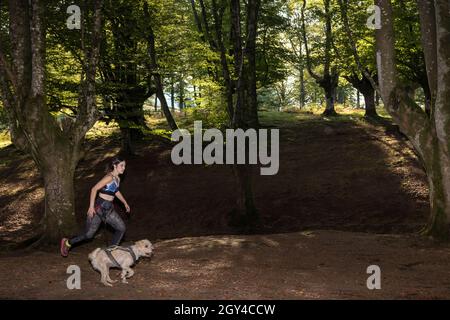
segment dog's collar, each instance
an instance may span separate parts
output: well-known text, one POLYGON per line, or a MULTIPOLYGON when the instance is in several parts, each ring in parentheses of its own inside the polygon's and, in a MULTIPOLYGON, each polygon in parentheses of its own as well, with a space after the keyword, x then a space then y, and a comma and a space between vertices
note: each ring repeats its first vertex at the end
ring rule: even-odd
POLYGON ((121 267, 120 265, 114 257, 111 252, 115 250, 120 250, 128 252, 131 256, 133 260, 133 264, 135 264, 137 260, 136 254, 135 254, 133 248, 132 250, 132 246, 123 247, 119 246, 111 246, 104 249, 105 252, 111 261, 114 265, 114 266, 119 268, 121 267))

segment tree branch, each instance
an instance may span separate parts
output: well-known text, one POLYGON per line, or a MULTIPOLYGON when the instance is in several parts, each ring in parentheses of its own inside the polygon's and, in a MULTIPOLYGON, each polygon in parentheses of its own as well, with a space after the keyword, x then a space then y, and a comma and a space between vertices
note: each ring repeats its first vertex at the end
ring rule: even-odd
POLYGON ((348 43, 353 54, 356 63, 358 68, 361 73, 371 84, 374 90, 376 90, 379 95, 382 96, 381 91, 379 87, 373 78, 369 73, 366 68, 363 67, 361 61, 354 39, 353 34, 350 28, 348 18, 347 7, 348 1, 344 4, 343 0, 338 0, 341 11, 341 16, 343 21, 344 27, 347 33, 349 39, 348 43))
POLYGON ((450 110, 449 106, 450 88, 450 27, 449 23, 450 19, 450 4, 448 0, 436 0, 435 2, 437 33, 437 66, 439 66, 437 73, 437 92, 435 110, 433 119, 436 129, 437 137, 443 150, 447 157, 450 157, 450 110))
POLYGON ((196 23, 197 28, 201 36, 202 41, 205 41, 205 37, 203 31, 202 25, 196 8, 195 0, 191 0, 191 6, 193 11, 194 19, 196 23))
POLYGON ((432 116, 437 92, 437 40, 436 19, 434 1, 428 0, 417 0, 417 4, 419 12, 421 31, 421 40, 425 58, 427 76, 429 89, 431 94, 431 108, 430 113, 432 116))
POLYGON ((216 38, 220 55, 220 60, 222 71, 222 75, 224 79, 226 91, 227 105, 227 113, 231 122, 234 112, 234 108, 232 102, 232 88, 233 84, 232 82, 226 54, 226 49, 223 40, 222 26, 224 11, 225 13, 225 6, 222 5, 218 7, 216 0, 212 0, 212 11, 214 22, 216 38))
POLYGON ((45 91, 45 27, 42 20, 43 8, 40 0, 34 0, 31 7, 32 13, 31 26, 30 24, 31 34, 31 47, 33 48, 32 57, 31 93, 32 97, 44 97, 45 91))
POLYGON ((397 75, 397 67, 395 61, 395 45, 392 8, 390 0, 376 0, 378 5, 382 11, 382 24, 381 29, 377 29, 376 34, 378 56, 380 87, 383 101, 387 110, 395 122, 399 125, 402 132, 407 135, 422 159, 427 159, 433 152, 432 136, 430 123, 427 115, 408 95, 398 82, 397 75))
POLYGON ((83 139, 86 133, 95 123, 99 117, 96 105, 95 79, 96 75, 97 65, 99 61, 99 57, 102 29, 102 10, 103 0, 94 0, 94 8, 93 31, 91 36, 89 50, 84 45, 84 70, 85 76, 80 86, 80 97, 78 102, 79 110, 74 127, 75 128, 74 137, 77 141, 83 139))
POLYGON ((317 81, 321 81, 323 79, 314 73, 312 69, 312 65, 310 55, 306 33, 305 17, 304 14, 306 7, 306 0, 303 0, 303 3, 301 11, 302 28, 303 40, 305 47, 306 55, 307 69, 310 75, 317 81))
POLYGON ((9 9, 10 19, 9 23, 10 33, 10 39, 12 46, 11 50, 12 66, 11 71, 15 76, 15 85, 17 92, 15 89, 15 95, 21 95, 24 93, 19 91, 21 89, 28 90, 30 86, 31 76, 31 57, 32 55, 30 43, 30 26, 29 5, 29 0, 9 0, 9 9))

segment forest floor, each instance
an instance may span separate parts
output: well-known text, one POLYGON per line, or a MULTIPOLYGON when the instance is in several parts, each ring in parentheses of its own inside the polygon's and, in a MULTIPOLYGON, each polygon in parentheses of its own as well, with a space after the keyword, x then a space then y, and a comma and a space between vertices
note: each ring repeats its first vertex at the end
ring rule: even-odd
MULTIPOLYGON (((0 299, 221 299, 310 299, 321 298, 344 299, 385 299, 450 298, 450 246, 418 236, 418 231, 425 224, 429 208, 426 176, 407 142, 387 119, 376 123, 351 113, 335 118, 325 118, 309 113, 286 113, 262 112, 261 119, 264 126, 280 129, 280 170, 276 176, 262 176, 255 170, 254 188, 255 200, 262 222, 255 234, 242 236, 229 226, 226 218, 233 208, 235 184, 230 166, 172 165, 170 158, 172 143, 153 136, 136 147, 137 155, 127 158, 127 170, 121 188, 133 211, 129 217, 120 204, 116 204, 127 225, 126 242, 147 238, 155 244, 154 257, 142 259, 134 268, 136 273, 129 284, 117 283, 114 288, 104 287, 99 281, 99 274, 90 267, 86 255, 97 246, 105 246, 111 238, 111 233, 103 227, 92 242, 73 249, 68 258, 59 257, 58 246, 31 251, 15 251, 7 250, 33 235, 33 228, 40 220, 44 208, 42 182, 30 158, 8 146, 0 149, 0 259, 0 299), (66 285, 68 265, 79 265, 82 273, 82 290, 68 290, 66 285), (378 265, 381 269, 381 290, 368 290, 366 285, 368 265, 378 265)), ((101 177, 106 160, 118 152, 121 145, 115 128, 96 127, 87 142, 88 153, 78 166, 75 180, 77 217, 82 231, 90 187, 101 177)), ((154 127, 164 129, 161 120, 149 119, 154 127)), ((112 279, 117 278, 119 271, 112 271, 112 279)), ((180 118, 180 123, 193 120, 180 118)))

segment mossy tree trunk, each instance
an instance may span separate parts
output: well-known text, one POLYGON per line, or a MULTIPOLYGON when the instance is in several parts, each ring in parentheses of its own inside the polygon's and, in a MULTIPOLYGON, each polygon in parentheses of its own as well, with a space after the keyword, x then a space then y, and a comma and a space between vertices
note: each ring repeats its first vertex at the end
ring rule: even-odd
POLYGON ((382 11, 382 28, 376 32, 379 67, 379 82, 383 101, 387 110, 404 134, 409 138, 418 154, 426 170, 430 188, 430 217, 423 233, 438 239, 445 240, 449 238, 450 206, 450 23, 450 3, 446 1, 438 1, 418 0, 419 8, 421 16, 432 15, 435 19, 421 19, 421 27, 423 46, 431 46, 427 49, 426 60, 429 86, 436 98, 428 114, 414 102, 408 94, 407 88, 400 83, 397 76, 397 70, 395 62, 395 45, 392 8, 389 0, 376 0, 382 11))

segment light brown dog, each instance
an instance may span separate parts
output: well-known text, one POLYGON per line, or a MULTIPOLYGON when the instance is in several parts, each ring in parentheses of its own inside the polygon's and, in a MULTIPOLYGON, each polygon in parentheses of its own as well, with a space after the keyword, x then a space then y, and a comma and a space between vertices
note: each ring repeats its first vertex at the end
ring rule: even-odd
POLYGON ((122 269, 121 278, 123 283, 128 283, 126 279, 133 276, 134 272, 130 267, 141 257, 151 257, 153 250, 153 244, 148 240, 146 239, 135 242, 135 244, 128 247, 123 247, 117 246, 109 249, 109 253, 113 258, 110 257, 107 252, 108 248, 106 249, 98 248, 91 252, 88 257, 94 269, 101 273, 101 281, 105 286, 110 286, 118 280, 112 281, 109 275, 109 269, 113 267, 122 269))

